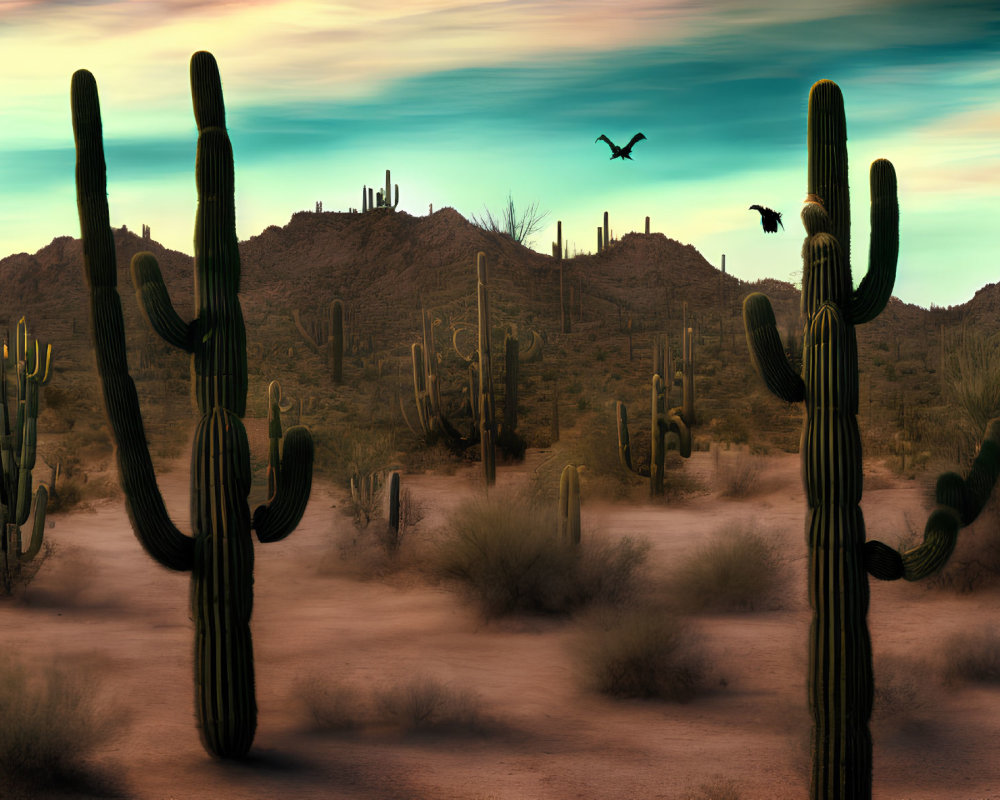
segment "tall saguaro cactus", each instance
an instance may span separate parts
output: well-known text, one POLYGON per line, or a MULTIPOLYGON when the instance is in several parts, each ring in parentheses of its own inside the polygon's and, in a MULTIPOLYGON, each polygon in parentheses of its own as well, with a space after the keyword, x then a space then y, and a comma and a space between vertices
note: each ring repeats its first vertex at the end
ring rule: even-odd
POLYGON ((51 376, 51 344, 46 347, 44 359, 40 355, 37 340, 29 346, 25 320, 22 316, 17 325, 13 353, 5 338, 3 356, 0 360, 0 459, 3 463, 0 478, 0 511, 2 526, 0 530, 0 594, 9 594, 22 576, 22 567, 37 556, 42 546, 49 487, 40 483, 34 496, 34 516, 31 535, 27 547, 23 546, 21 528, 28 520, 32 498, 32 475, 36 458, 36 427, 39 387, 47 383, 51 376), (12 415, 8 402, 7 365, 15 371, 16 391, 12 415))
POLYGON ((490 323, 487 261, 485 252, 478 252, 477 257, 477 299, 479 334, 478 344, 479 380, 480 443, 482 451, 482 460, 486 485, 490 486, 495 483, 496 469, 495 465, 497 433, 492 373, 491 338, 492 329, 490 323))
POLYGON ((802 441, 803 474, 809 509, 807 527, 809 597, 813 615, 809 638, 809 703, 813 722, 811 796, 814 800, 864 800, 871 797, 872 743, 869 727, 873 696, 871 644, 866 618, 869 599, 868 573, 882 579, 919 579, 939 569, 950 556, 960 527, 974 520, 989 497, 1000 467, 1000 420, 994 420, 967 480, 951 472, 938 480, 937 507, 928 520, 922 545, 903 553, 866 538, 860 503, 862 488, 862 460, 858 424, 858 371, 855 326, 875 319, 889 301, 894 281, 898 248, 898 211, 895 170, 889 160, 877 159, 870 168, 871 238, 868 272, 854 290, 849 259, 850 224, 845 117, 842 93, 834 82, 823 80, 811 87, 808 114, 808 192, 810 197, 801 214, 804 226, 802 311, 805 317, 803 369, 799 376, 784 355, 769 300, 760 293, 749 294, 744 303, 744 324, 753 362, 772 393, 789 402, 805 401, 806 417, 802 441))
POLYGON ((129 373, 113 237, 109 223, 101 117, 96 82, 90 71, 79 70, 72 77, 71 104, 77 155, 76 178, 86 280, 90 290, 91 323, 106 412, 113 432, 120 477, 132 526, 143 547, 164 567, 192 572, 191 604, 195 627, 196 712, 203 746, 215 757, 240 758, 250 750, 256 727, 255 685, 250 627, 254 553, 250 532, 252 527, 262 543, 287 537, 301 519, 310 491, 314 448, 310 433, 300 426, 287 430, 280 464, 271 463, 274 496, 250 515, 250 456, 244 424, 247 388, 246 330, 238 298, 240 265, 235 226, 233 153, 226 129, 221 81, 216 61, 209 52, 196 52, 190 65, 193 106, 199 132, 196 163, 198 202, 195 229, 195 320, 185 324, 172 306, 155 258, 149 253, 136 254, 131 265, 136 292, 150 323, 165 340, 191 354, 195 397, 199 414, 192 456, 191 493, 193 536, 182 534, 170 520, 157 485, 133 380, 129 373))

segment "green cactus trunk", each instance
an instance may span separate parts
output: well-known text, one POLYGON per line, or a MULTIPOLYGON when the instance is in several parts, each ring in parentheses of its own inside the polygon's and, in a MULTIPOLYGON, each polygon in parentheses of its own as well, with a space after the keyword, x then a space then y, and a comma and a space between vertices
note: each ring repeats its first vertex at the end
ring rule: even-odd
POLYGON ((90 288, 92 328, 106 411, 114 436, 120 476, 133 529, 145 549, 166 568, 192 571, 191 602, 196 634, 195 663, 196 712, 203 745, 212 756, 235 759, 247 755, 256 729, 253 657, 250 633, 254 555, 250 532, 254 528, 261 543, 286 537, 300 520, 309 496, 313 455, 312 436, 303 428, 292 428, 285 439, 282 465, 276 464, 272 446, 269 481, 274 480, 274 496, 251 515, 247 501, 250 488, 250 458, 246 434, 241 419, 246 409, 247 371, 245 326, 238 298, 240 270, 235 224, 233 158, 225 121, 221 82, 215 58, 203 51, 191 58, 192 97, 199 133, 196 166, 198 201, 195 235, 195 303, 198 317, 189 324, 182 321, 171 303, 156 260, 150 253, 137 253, 130 266, 138 297, 151 326, 167 341, 191 354, 195 397, 200 416, 194 439, 191 481, 192 537, 181 534, 167 515, 150 458, 134 384, 129 374, 113 237, 109 223, 102 129, 96 81, 85 69, 73 74, 72 111, 77 150, 77 186, 86 279, 90 288))
POLYGON ((819 81, 810 92, 808 124, 808 199, 801 215, 807 235, 803 251, 802 311, 805 317, 803 372, 797 375, 784 354, 769 300, 757 292, 744 300, 744 321, 753 363, 771 391, 787 402, 805 401, 806 413, 801 452, 807 501, 808 587, 813 616, 809 637, 809 704, 813 722, 811 796, 815 800, 867 800, 872 789, 872 742, 869 727, 873 696, 871 643, 866 619, 869 601, 868 573, 882 580, 924 578, 942 567, 952 552, 960 526, 970 524, 985 504, 1000 473, 1000 419, 990 422, 982 448, 966 480, 951 472, 938 478, 937 507, 926 522, 923 544, 902 553, 866 537, 860 503, 862 492, 862 457, 858 424, 858 360, 855 326, 874 319, 888 303, 894 282, 898 249, 898 209, 895 172, 891 163, 881 158, 871 164, 871 240, 869 270, 854 290, 848 252, 850 226, 845 114, 840 88, 830 81, 819 81))
POLYGON ((489 310, 488 277, 486 254, 480 251, 477 255, 477 266, 479 343, 478 347, 479 363, 479 401, 480 439, 484 477, 487 486, 492 486, 496 479, 496 442, 497 436, 492 371, 490 315, 489 310))

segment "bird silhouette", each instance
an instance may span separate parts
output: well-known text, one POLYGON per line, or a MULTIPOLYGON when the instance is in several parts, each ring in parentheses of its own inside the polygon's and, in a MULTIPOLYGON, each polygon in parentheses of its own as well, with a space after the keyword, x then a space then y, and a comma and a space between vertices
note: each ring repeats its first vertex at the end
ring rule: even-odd
POLYGON ((606 142, 610 147, 612 152, 611 159, 619 158, 631 160, 631 148, 640 140, 647 139, 641 132, 633 136, 627 145, 621 148, 614 144, 606 135, 602 135, 595 139, 595 143, 602 140, 606 142))
POLYGON ((781 221, 781 213, 769 208, 754 204, 747 210, 756 210, 760 213, 762 226, 765 233, 770 233, 777 232, 778 224, 783 228, 783 224, 781 221))

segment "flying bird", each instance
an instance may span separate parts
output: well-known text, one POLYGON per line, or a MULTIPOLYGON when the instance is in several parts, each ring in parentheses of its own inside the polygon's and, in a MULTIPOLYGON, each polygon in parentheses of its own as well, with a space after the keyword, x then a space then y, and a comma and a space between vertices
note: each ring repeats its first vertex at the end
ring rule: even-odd
POLYGON ((748 210, 757 210, 761 216, 761 222, 764 232, 768 233, 777 232, 778 224, 783 228, 783 224, 781 221, 781 213, 757 204, 750 206, 748 210))
POLYGON ((633 136, 629 143, 624 147, 620 148, 613 143, 606 135, 602 135, 595 139, 595 143, 602 140, 606 142, 610 147, 612 152, 611 159, 619 158, 631 160, 631 148, 640 140, 647 139, 641 132, 633 136))

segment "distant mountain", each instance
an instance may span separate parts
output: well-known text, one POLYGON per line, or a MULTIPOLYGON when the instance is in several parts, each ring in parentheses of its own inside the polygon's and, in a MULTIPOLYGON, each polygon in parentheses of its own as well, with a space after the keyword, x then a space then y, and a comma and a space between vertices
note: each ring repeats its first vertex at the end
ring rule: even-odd
MULTIPOLYGON (((556 371, 613 373, 641 393, 649 372, 643 363, 652 331, 665 331, 677 342, 684 318, 698 335, 697 370, 709 392, 738 396, 716 402, 730 408, 756 380, 751 374, 741 321, 741 300, 749 291, 764 290, 774 302, 780 331, 787 337, 801 339, 798 291, 789 283, 773 280, 750 284, 719 272, 694 249, 660 233, 624 235, 598 254, 580 255, 563 261, 565 290, 572 293, 573 338, 560 337, 558 261, 477 227, 449 207, 417 218, 404 212, 371 211, 366 213, 298 212, 282 227, 273 226, 239 244, 242 262, 241 296, 251 349, 272 358, 260 371, 287 375, 318 371, 308 382, 323 381, 322 360, 307 351, 291 320, 294 309, 306 320, 316 319, 335 297, 344 302, 348 339, 359 353, 371 347, 405 376, 410 343, 420 339, 420 307, 431 308, 439 320, 439 351, 450 351, 450 330, 475 324, 475 257, 480 250, 488 255, 495 328, 511 324, 540 333, 546 341, 550 360, 556 352, 566 364, 550 362, 556 371), (630 318, 634 360, 625 359, 630 318), (614 369, 600 359, 618 353, 614 369)), ((93 373, 87 290, 83 280, 81 241, 61 236, 33 255, 21 253, 0 260, 0 328, 26 314, 30 333, 53 344, 56 362, 69 380, 92 380, 75 372, 93 373)), ((1000 284, 991 284, 963 306, 928 311, 893 299, 881 317, 859 329, 861 367, 875 404, 885 405, 906 394, 916 405, 937 403, 937 379, 927 380, 941 360, 937 351, 940 326, 956 326, 963 319, 995 329, 1000 309, 1000 284)), ((192 258, 121 228, 114 231, 119 270, 119 284, 131 346, 156 347, 136 303, 129 273, 131 255, 147 249, 156 255, 180 315, 190 318, 193 301, 192 258)))

